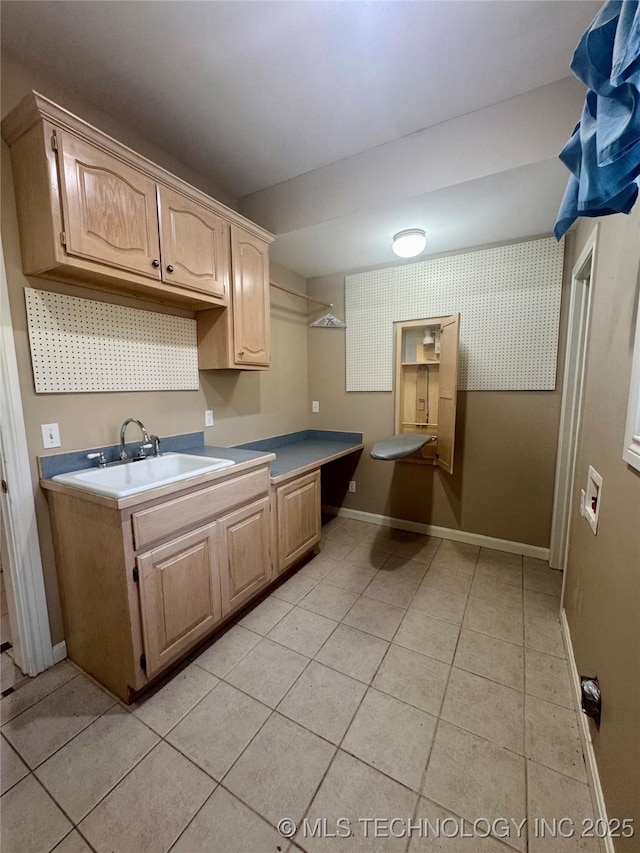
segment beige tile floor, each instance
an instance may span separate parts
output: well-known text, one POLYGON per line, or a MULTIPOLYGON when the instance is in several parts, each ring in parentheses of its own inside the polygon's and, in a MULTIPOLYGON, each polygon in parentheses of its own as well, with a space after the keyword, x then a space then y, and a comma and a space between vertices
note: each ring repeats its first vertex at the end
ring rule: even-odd
POLYGON ((326 525, 320 554, 295 573, 155 693, 128 709, 65 661, 1 700, 2 853, 78 853, 82 851, 266 853, 293 851, 391 851, 465 853, 600 851, 598 841, 537 837, 534 819, 583 818, 593 813, 558 617, 560 576, 540 561, 373 526, 339 518, 326 525), (275 830, 283 817, 299 826, 291 842, 275 830), (513 823, 506 838, 502 827, 525 818, 529 822, 519 834, 513 823), (488 821, 496 821, 493 835, 482 838, 488 821), (351 837, 329 837, 345 831, 350 820, 351 837))

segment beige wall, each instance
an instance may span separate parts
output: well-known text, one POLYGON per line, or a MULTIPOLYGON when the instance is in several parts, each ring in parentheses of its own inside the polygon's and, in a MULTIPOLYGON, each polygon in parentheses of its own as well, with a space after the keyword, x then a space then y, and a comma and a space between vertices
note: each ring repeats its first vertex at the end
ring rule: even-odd
MULTIPOLYGON (((622 460, 636 312, 640 295, 640 246, 638 242, 639 204, 630 217, 618 216, 599 219, 599 234, 593 283, 591 326, 588 344, 582 427, 579 434, 566 584, 565 603, 579 674, 598 676, 602 688, 603 706, 600 731, 593 730, 594 746, 609 816, 635 818, 636 838, 615 843, 617 853, 637 851, 640 818, 640 474, 622 460), (597 537, 579 513, 579 492, 586 485, 588 466, 592 465, 603 477, 602 496, 597 537)), ((578 256, 595 224, 584 219, 578 229, 574 257, 578 256)))
MULTIPOLYGON (((131 416, 141 419, 149 429, 161 436, 203 430, 205 409, 214 409, 215 425, 205 430, 205 441, 210 444, 228 445, 307 427, 307 344, 305 302, 272 290, 272 369, 264 372, 206 371, 200 372, 200 388, 196 391, 126 393, 34 394, 23 291, 26 286, 55 290, 77 296, 190 316, 194 315, 81 288, 51 283, 43 279, 26 279, 22 273, 9 150, 2 142, 2 237, 16 350, 34 489, 53 644, 60 641, 64 635, 60 612, 46 498, 37 485, 36 456, 44 454, 41 442, 40 424, 55 422, 60 425, 62 447, 56 453, 118 442, 121 421, 131 416)), ((3 77, 2 109, 3 115, 34 87, 49 95, 51 90, 9 62, 3 77)), ((198 179, 190 170, 167 155, 159 156, 153 145, 140 145, 127 138, 126 142, 207 192, 214 194, 204 178, 198 179)), ((273 264, 272 277, 286 285, 304 290, 306 280, 288 270, 273 264)), ((117 135, 111 125, 84 111, 78 113, 117 135)))
MULTIPOLYGON (((375 442, 394 433, 394 395, 390 392, 345 392, 345 331, 333 329, 309 329, 309 391, 311 398, 320 402, 320 414, 311 415, 311 426, 352 429, 364 432, 365 449, 355 474, 357 494, 337 495, 344 507, 544 547, 549 545, 561 393, 561 365, 556 392, 459 392, 454 475, 423 465, 374 461, 368 453, 375 442)), ((333 312, 344 318, 344 273, 308 280, 308 294, 334 304, 333 312)), ((565 351, 562 332, 559 353, 565 351)))

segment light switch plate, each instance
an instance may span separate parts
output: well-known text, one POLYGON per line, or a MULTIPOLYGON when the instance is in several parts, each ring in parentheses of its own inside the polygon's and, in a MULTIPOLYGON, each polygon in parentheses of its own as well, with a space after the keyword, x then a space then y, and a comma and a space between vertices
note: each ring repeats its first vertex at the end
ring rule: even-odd
POLYGON ((348 491, 351 493, 356 493, 356 481, 349 481, 348 486, 348 491))
POLYGON ((312 412, 315 413, 319 413, 319 401, 312 401, 312 412))
POLYGON ((46 449, 56 448, 61 446, 59 427, 58 423, 52 423, 50 424, 42 424, 41 426, 43 446, 46 449))
POLYGON ((602 486, 603 480, 601 475, 591 466, 588 467, 588 473, 587 486, 585 492, 584 517, 589 524, 594 534, 597 534, 598 523, 602 498, 602 486))
POLYGON ((205 410, 205 427, 212 427, 214 424, 214 415, 213 410, 205 410))

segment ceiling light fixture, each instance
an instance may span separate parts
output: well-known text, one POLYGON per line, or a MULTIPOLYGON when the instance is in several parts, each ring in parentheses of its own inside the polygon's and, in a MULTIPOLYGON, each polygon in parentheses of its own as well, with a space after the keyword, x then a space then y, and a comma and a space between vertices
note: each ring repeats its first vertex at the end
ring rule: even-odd
POLYGON ((403 258, 410 258, 418 255, 423 251, 426 246, 427 242, 425 231, 420 229, 407 229, 397 233, 393 238, 392 247, 395 254, 403 258))

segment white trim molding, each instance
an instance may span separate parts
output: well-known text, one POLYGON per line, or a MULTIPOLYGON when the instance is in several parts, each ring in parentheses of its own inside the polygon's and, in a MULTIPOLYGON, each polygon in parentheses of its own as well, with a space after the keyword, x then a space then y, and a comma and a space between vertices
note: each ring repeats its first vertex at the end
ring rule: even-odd
MULTIPOLYGON (((603 823, 601 825, 608 825, 608 819, 604 795, 601 784, 587 716, 580 711, 581 705, 581 686, 572 644, 569 626, 566 614, 566 610, 562 607, 561 614, 561 626, 573 690, 579 731, 583 754, 585 758, 585 767, 595 811, 594 817, 603 823)), ((603 837, 602 840, 606 853, 615 853, 612 837, 603 837)))
POLYGON ((519 554, 547 561, 549 557, 549 549, 543 547, 491 537, 480 534, 400 519, 358 510, 322 505, 322 511, 327 514, 359 520, 365 522, 422 534, 510 553, 519 554))
POLYGON ((568 542, 572 495, 575 478, 575 465, 578 437, 581 421, 582 399, 587 346, 590 322, 591 301, 597 258, 599 223, 596 223, 580 254, 572 267, 567 337, 565 353, 562 402, 559 430, 550 543, 550 566, 557 569, 565 569, 568 542))
POLYGON ((66 659, 68 655, 67 654, 67 648, 66 641, 64 640, 55 645, 52 650, 53 658, 53 663, 57 664, 66 659))
MULTIPOLYGON (((640 472, 640 303, 637 309, 636 327, 629 395, 629 399, 622 458, 627 463, 640 472)), ((638 282, 640 282, 640 263, 639 261, 638 276, 638 282)))
POLYGON ((0 240, 0 307, 2 319, 0 329, 0 389, 3 402, 3 411, 0 426, 0 459, 3 479, 9 484, 7 493, 2 492, 2 515, 7 539, 8 563, 7 570, 10 574, 15 606, 12 631, 16 640, 16 663, 28 675, 33 677, 53 664, 53 655, 40 549, 37 531, 33 485, 30 474, 28 449, 19 381, 2 245, 0 240))

